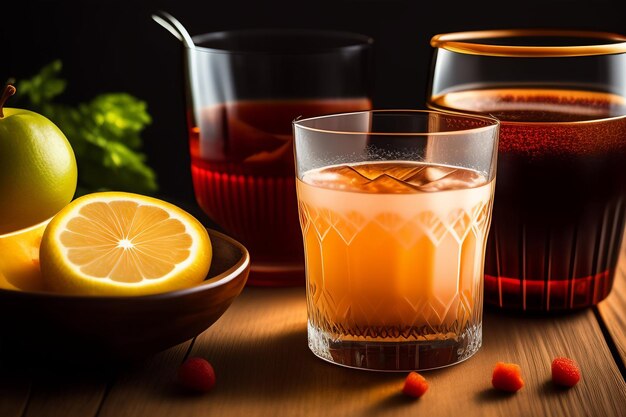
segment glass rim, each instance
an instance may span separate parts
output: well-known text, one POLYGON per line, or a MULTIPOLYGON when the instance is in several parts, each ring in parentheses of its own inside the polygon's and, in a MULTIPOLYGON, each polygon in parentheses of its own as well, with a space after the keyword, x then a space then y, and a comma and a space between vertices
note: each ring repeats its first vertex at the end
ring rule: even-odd
POLYGON ((500 30, 487 30, 452 32, 433 35, 430 41, 430 46, 462 54, 507 57, 567 57, 604 55, 626 53, 626 36, 617 33, 597 31, 557 29, 502 29, 500 30), (519 38, 520 37, 549 38, 553 37, 591 39, 603 40, 607 43, 567 46, 539 46, 501 45, 482 43, 486 40, 495 39, 519 38))
POLYGON ((201 52, 235 55, 239 54, 246 55, 297 55, 320 54, 351 50, 356 50, 368 48, 373 44, 374 39, 367 35, 355 32, 335 30, 317 29, 283 28, 252 28, 248 29, 236 29, 203 33, 192 37, 195 46, 189 49, 201 52), (265 51, 252 48, 233 49, 198 45, 198 43, 227 39, 238 36, 247 38, 263 36, 264 35, 280 36, 288 39, 292 36, 305 36, 312 39, 322 37, 333 37, 339 41, 344 41, 345 45, 338 42, 338 45, 334 46, 307 48, 297 48, 287 51, 265 51))
POLYGON ((390 136, 418 137, 437 136, 445 136, 465 134, 469 132, 480 132, 500 127, 500 120, 490 115, 478 114, 471 114, 460 112, 431 109, 424 110, 420 109, 375 109, 369 110, 329 114, 301 119, 295 118, 292 123, 296 127, 313 132, 330 134, 353 135, 390 136), (302 123, 317 120, 362 114, 377 114, 379 113, 398 113, 428 115, 437 115, 448 118, 479 120, 486 123, 486 125, 461 129, 438 132, 393 132, 371 131, 336 130, 311 127, 302 123))

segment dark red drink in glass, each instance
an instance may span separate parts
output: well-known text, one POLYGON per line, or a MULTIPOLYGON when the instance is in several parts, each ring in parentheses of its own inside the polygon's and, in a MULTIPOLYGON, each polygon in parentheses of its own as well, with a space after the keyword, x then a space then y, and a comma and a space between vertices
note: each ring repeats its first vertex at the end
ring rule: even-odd
POLYGON ((292 131, 292 122, 297 118, 370 109, 369 89, 370 69, 370 38, 356 34, 328 31, 277 29, 273 30, 246 30, 212 33, 193 37, 195 48, 185 48, 188 92, 188 117, 192 176, 197 202, 214 222, 248 248, 251 256, 251 271, 248 283, 252 285, 282 286, 304 284, 304 256, 297 209, 292 131))
POLYGON ((501 120, 497 177, 492 224, 486 250, 484 286, 486 304, 506 309, 522 311, 558 311, 579 309, 597 304, 610 293, 622 242, 626 215, 626 44, 626 36, 595 32, 514 30, 474 32, 441 35, 432 41, 438 47, 429 105, 439 109, 489 114, 501 120), (452 73, 452 68, 464 68, 464 72, 452 73))
POLYGON ((463 108, 479 108, 499 118, 501 122, 497 186, 491 232, 487 247, 485 266, 485 301, 489 304, 524 310, 553 310, 572 309, 592 305, 605 298, 611 289, 622 237, 626 212, 626 117, 613 117, 625 111, 623 99, 609 94, 560 90, 513 90, 481 90, 450 94, 441 98, 438 103, 446 107, 463 108))
POLYGON ((196 199, 203 210, 218 224, 242 241, 253 255, 257 266, 256 273, 250 277, 252 283, 260 285, 273 285, 300 282, 304 259, 302 237, 299 226, 295 184, 292 130, 291 123, 296 115, 309 116, 343 112, 371 107, 369 99, 307 99, 309 100, 243 101, 205 108, 201 113, 201 123, 205 124, 204 129, 214 133, 214 137, 199 138, 202 127, 192 127, 190 134, 191 167, 196 199), (270 269, 277 263, 281 265, 281 281, 277 283, 273 272, 263 273, 262 265, 270 269))

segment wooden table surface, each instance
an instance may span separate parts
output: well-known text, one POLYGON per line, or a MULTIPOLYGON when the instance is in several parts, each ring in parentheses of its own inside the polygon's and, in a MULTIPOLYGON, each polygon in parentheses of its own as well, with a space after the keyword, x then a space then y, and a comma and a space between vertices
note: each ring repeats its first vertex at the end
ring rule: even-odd
MULTIPOLYGON (((405 373, 381 373, 347 369, 321 361, 308 350, 306 338, 306 309, 304 288, 273 289, 248 287, 216 324, 196 338, 134 365, 94 370, 42 364, 37 361, 1 355, 0 394, 0 417, 58 417, 267 416, 456 416, 626 416, 626 385, 625 381, 626 337, 626 256, 622 256, 612 295, 596 308, 576 313, 545 318, 509 316, 488 310, 485 315, 483 346, 475 356, 461 364, 440 370, 423 372, 430 383, 430 390, 418 401, 400 395, 405 373), (193 395, 179 389, 172 380, 177 368, 187 356, 203 356, 213 363, 217 376, 217 386, 206 395, 193 395), (492 368, 497 360, 521 364, 526 385, 520 392, 510 395, 495 392, 490 385, 492 368), (578 385, 569 390, 557 389, 550 382, 550 361, 557 355, 570 356, 579 362, 584 376, 578 385)), ((45 349, 45 340, 41 340, 41 349, 45 349)))

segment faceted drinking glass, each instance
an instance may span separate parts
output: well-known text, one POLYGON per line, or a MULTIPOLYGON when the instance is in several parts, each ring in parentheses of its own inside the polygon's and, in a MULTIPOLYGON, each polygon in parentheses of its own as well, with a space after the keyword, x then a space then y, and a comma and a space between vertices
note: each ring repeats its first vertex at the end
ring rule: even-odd
POLYGON ((294 122, 298 202, 305 252, 309 347, 319 358, 350 367, 381 370, 404 370, 437 368, 453 364, 472 356, 481 345, 482 323, 483 259, 491 215, 496 169, 498 121, 488 117, 455 115, 425 111, 392 110, 357 112, 303 119, 294 122))

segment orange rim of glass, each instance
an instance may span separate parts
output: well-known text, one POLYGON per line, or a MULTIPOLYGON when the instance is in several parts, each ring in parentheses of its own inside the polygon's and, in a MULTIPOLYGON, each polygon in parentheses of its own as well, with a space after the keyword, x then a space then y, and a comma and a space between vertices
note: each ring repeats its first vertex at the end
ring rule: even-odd
POLYGON ((584 56, 626 53, 626 36, 616 33, 592 31, 549 29, 514 29, 510 30, 492 30, 455 32, 439 34, 432 37, 430 43, 432 47, 445 49, 450 51, 464 54, 509 57, 561 57, 584 56), (554 45, 538 46, 506 45, 483 43, 487 40, 493 39, 519 38, 519 37, 551 38, 551 37, 591 39, 602 40, 606 43, 560 46, 554 45))

